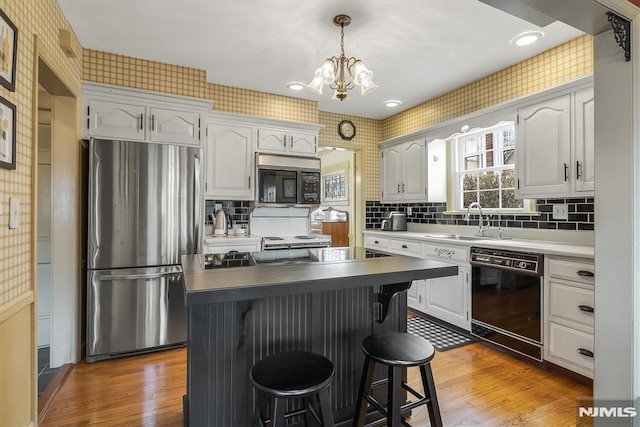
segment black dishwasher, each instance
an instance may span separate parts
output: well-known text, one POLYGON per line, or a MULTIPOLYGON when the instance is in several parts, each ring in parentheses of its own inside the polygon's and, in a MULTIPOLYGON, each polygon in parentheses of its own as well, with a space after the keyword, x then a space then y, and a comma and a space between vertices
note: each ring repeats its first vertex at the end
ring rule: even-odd
POLYGON ((472 267, 472 310, 471 329, 472 335, 501 347, 539 362, 543 361, 542 346, 542 293, 543 255, 495 249, 472 247, 470 253, 470 263, 472 267))

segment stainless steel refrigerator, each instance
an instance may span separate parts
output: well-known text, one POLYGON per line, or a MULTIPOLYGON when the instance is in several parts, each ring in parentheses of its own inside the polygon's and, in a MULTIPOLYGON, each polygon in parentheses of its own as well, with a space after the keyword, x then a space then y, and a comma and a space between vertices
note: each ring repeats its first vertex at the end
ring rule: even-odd
POLYGON ((89 171, 87 226, 87 362, 93 362, 108 358, 180 345, 186 341, 186 314, 181 263, 181 255, 199 252, 202 237, 201 221, 204 210, 202 187, 202 149, 197 147, 128 141, 92 139, 89 143, 89 171))

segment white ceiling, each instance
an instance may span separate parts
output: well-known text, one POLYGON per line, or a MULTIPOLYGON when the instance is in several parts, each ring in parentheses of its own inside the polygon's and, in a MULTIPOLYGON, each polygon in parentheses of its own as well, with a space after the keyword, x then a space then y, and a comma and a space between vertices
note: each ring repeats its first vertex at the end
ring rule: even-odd
POLYGON ((541 28, 475 0, 111 0, 58 0, 63 12, 73 28, 83 47, 207 70, 208 82, 318 101, 320 111, 380 119, 385 118, 497 71, 581 35, 580 31, 557 21, 541 28), (309 82, 324 59, 340 53, 340 30, 331 21, 340 12, 352 16, 352 24, 345 28, 345 54, 361 59, 374 73, 374 80, 380 87, 363 98, 357 88, 351 91, 348 99, 342 102, 331 99, 332 92, 326 85, 322 97, 308 90, 293 92, 284 85, 291 81, 309 82), (529 47, 514 47, 508 42, 515 36, 528 30, 542 30, 546 36, 539 42, 529 47), (387 99, 402 100, 400 107, 391 110, 382 104, 387 99))

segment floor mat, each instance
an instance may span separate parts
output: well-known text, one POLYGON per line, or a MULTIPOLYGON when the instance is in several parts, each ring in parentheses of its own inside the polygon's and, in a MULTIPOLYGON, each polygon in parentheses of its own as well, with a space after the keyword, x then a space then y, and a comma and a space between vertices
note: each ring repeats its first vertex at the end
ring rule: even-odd
POLYGON ((417 316, 407 319, 407 332, 419 336, 428 340, 434 347, 438 351, 444 351, 463 346, 475 342, 473 338, 465 336, 457 332, 447 328, 423 318, 417 316))

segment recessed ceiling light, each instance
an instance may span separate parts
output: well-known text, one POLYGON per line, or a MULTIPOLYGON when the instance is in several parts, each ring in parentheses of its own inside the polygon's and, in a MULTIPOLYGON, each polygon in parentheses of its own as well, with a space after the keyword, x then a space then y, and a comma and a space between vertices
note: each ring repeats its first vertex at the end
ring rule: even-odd
POLYGON ((401 101, 397 100, 388 100, 384 102, 384 105, 391 108, 392 107, 396 107, 401 104, 401 101))
POLYGON ((286 85, 289 89, 296 90, 300 90, 304 89, 305 85, 304 83, 298 82, 290 82, 286 85))
POLYGON ((539 31, 530 31, 521 34, 515 37, 511 40, 510 44, 518 46, 526 46, 534 43, 543 37, 544 37, 544 33, 539 31))

